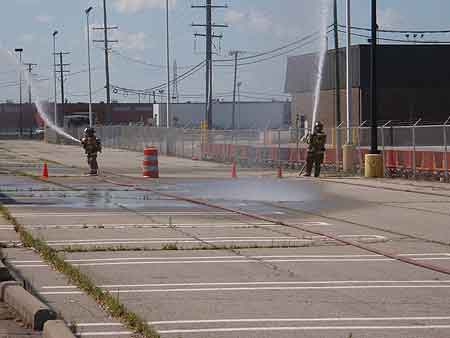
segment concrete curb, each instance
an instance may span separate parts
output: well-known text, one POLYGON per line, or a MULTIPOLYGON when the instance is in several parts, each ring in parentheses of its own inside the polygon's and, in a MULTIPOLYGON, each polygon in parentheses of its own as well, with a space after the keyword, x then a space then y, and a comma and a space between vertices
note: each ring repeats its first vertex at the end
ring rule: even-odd
POLYGON ((44 323, 43 335, 42 338, 76 338, 76 337, 70 330, 66 325, 64 321, 60 320, 50 320, 44 323))
POLYGON ((13 279, 7 267, 0 261, 0 282, 9 281, 13 279))
POLYGON ((4 301, 5 297, 5 290, 7 286, 20 286, 21 284, 13 280, 9 281, 1 282, 0 285, 0 301, 4 301))
POLYGON ((5 282, 0 284, 0 293, 3 298, 0 299, 12 307, 21 317, 24 320, 25 324, 30 326, 33 330, 42 331, 44 326, 44 323, 49 320, 54 320, 58 317, 55 312, 28 292, 16 282, 5 282))

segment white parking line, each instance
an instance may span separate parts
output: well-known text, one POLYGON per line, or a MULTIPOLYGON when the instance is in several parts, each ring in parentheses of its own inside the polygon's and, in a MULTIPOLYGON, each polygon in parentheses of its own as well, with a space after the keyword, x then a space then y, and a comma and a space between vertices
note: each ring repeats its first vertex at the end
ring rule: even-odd
POLYGON ((315 331, 346 330, 407 330, 418 329, 422 330, 431 329, 450 329, 450 325, 406 325, 402 326, 328 326, 316 327, 312 326, 286 327, 254 327, 232 328, 197 329, 166 330, 157 331, 161 334, 170 334, 193 333, 198 333, 239 332, 262 331, 315 331))
MULTIPOLYGON (((273 327, 252 327, 230 328, 193 329, 158 330, 158 333, 163 334, 204 333, 214 333, 237 332, 249 332, 272 331, 332 331, 343 330, 347 331, 364 330, 418 330, 441 329, 450 329, 450 325, 404 325, 402 326, 320 326, 307 326, 273 327)), ((109 332, 103 331, 105 332, 82 332, 77 334, 82 337, 89 336, 106 336, 129 335, 134 333, 130 331, 115 331, 109 332)))
MULTIPOLYGON (((114 290, 115 293, 125 294, 136 293, 176 293, 199 292, 228 292, 251 291, 297 291, 301 290, 305 291, 316 290, 348 290, 371 289, 445 289, 450 288, 450 285, 366 285, 362 286, 356 285, 350 285, 348 286, 289 286, 285 287, 281 286, 259 287, 238 287, 206 288, 185 288, 153 289, 143 289, 121 290, 114 290)), ((39 293, 42 295, 70 295, 83 294, 83 291, 45 291, 39 293)))
MULTIPOLYGON (((151 321, 147 323, 150 325, 164 325, 187 324, 207 324, 230 323, 273 323, 296 322, 333 322, 360 321, 364 322, 375 321, 387 321, 385 322, 394 321, 441 321, 450 320, 450 316, 436 316, 432 317, 419 316, 415 317, 343 317, 321 318, 262 318, 240 319, 222 319, 200 320, 185 320, 163 321, 151 321)), ((109 323, 100 323, 79 323, 75 326, 80 327, 122 327, 124 324, 111 322, 109 323)))
MULTIPOLYGON (((203 261, 199 260, 195 261, 157 261, 121 262, 99 263, 86 263, 75 264, 73 265, 81 267, 84 266, 106 266, 129 265, 142 265, 165 264, 213 264, 224 263, 228 264, 235 263, 260 263, 256 260, 252 259, 246 260, 211 260, 203 261)), ((398 260, 386 258, 380 258, 378 259, 314 259, 280 259, 264 260, 265 262, 280 263, 296 262, 299 263, 327 263, 334 262, 332 263, 365 262, 363 263, 372 262, 395 262, 398 260)), ((39 264, 37 265, 33 264, 16 265, 17 268, 28 268, 49 267, 45 264, 39 264)), ((450 260, 450 257, 446 258, 433 258, 427 260, 450 260)))
MULTIPOLYGON (((82 262, 97 262, 120 261, 127 261, 134 260, 132 261, 147 260, 193 260, 197 259, 201 260, 210 259, 235 259, 240 258, 244 259, 249 258, 263 259, 270 258, 326 258, 373 258, 382 257, 384 256, 373 254, 355 255, 349 254, 343 255, 268 255, 246 256, 237 256, 233 255, 225 256, 201 256, 163 257, 128 257, 106 258, 80 259, 67 259, 66 261, 71 263, 82 262)), ((398 256, 407 257, 450 257, 450 253, 420 253, 416 254, 401 254, 398 256)), ((39 263, 44 262, 41 260, 11 260, 10 263, 39 263)))
MULTIPOLYGON (((341 262, 395 262, 395 259, 387 258, 377 255, 368 255, 364 257, 348 255, 348 256, 325 257, 317 256, 286 256, 286 259, 281 256, 252 256, 248 257, 240 256, 197 257, 184 257, 166 258, 157 257, 119 258, 121 261, 111 261, 103 259, 81 260, 69 260, 67 261, 77 266, 104 266, 127 265, 171 264, 192 264, 243 263, 257 263, 259 259, 268 262, 281 262, 279 263, 290 262, 317 263, 341 262)), ((10 261, 18 268, 33 268, 48 267, 48 265, 38 260, 10 261)), ((409 255, 413 259, 425 261, 442 260, 450 260, 450 254, 444 254, 440 257, 423 257, 415 255, 409 255)))
MULTIPOLYGON (((428 284, 439 284, 450 283, 450 280, 439 280, 395 281, 353 281, 302 281, 276 282, 278 281, 270 282, 261 282, 257 281, 253 282, 228 282, 206 283, 207 282, 199 283, 185 283, 139 284, 100 285, 101 288, 109 288, 113 289, 122 288, 145 287, 164 287, 197 286, 225 286, 248 285, 316 285, 339 284, 348 284, 352 285, 357 284, 428 284)), ((77 287, 72 285, 68 285, 64 286, 45 286, 41 287, 42 290, 69 289, 77 289, 77 287)))
MULTIPOLYGON (((122 212, 113 212, 107 213, 103 212, 81 213, 16 213, 12 215, 17 218, 32 217, 34 218, 39 217, 98 217, 121 216, 129 216, 131 212, 126 211, 122 212)), ((137 216, 141 215, 158 216, 214 216, 235 215, 231 212, 224 212, 202 211, 168 211, 166 212, 140 212, 137 216)))

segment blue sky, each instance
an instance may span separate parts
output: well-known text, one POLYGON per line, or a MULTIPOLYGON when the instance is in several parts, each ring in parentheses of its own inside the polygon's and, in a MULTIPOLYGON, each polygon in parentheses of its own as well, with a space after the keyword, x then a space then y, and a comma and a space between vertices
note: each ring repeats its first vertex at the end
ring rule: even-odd
MULTIPOLYGON (((57 42, 57 50, 72 52, 66 59, 72 73, 66 81, 66 89, 69 100, 75 102, 87 100, 87 73, 83 72, 87 67, 84 9, 94 5, 91 21, 93 25, 102 23, 102 0, 9 0, 4 2, 0 16, 0 43, 7 49, 24 48, 24 61, 38 64, 35 77, 42 80, 39 92, 44 99, 51 95, 51 81, 44 80, 51 77, 51 32, 55 29, 60 31, 57 42)), ((120 27, 111 37, 120 41, 112 46, 115 52, 111 55, 111 83, 123 87, 140 89, 153 87, 165 81, 165 70, 157 65, 165 64, 165 51, 164 0, 108 0, 109 23, 120 27), (148 63, 156 66, 147 66, 131 61, 130 58, 148 63)), ((237 49, 247 51, 249 57, 253 53, 272 49, 292 41, 319 29, 320 24, 318 0, 215 0, 216 4, 227 4, 229 9, 215 11, 214 22, 230 24, 229 28, 218 30, 224 35, 218 57, 227 58, 228 51, 237 49)), ((450 29, 450 0, 379 0, 379 24, 383 28, 432 29, 450 29)), ((187 66, 194 65, 204 60, 204 40, 199 37, 195 43, 193 34, 202 30, 190 27, 191 22, 204 22, 204 11, 190 8, 192 4, 202 4, 202 0, 171 0, 171 41, 172 61, 176 59, 182 73, 187 66)), ((269 61, 241 67, 238 79, 243 82, 242 90, 248 97, 281 98, 284 83, 286 55, 269 61)), ((4 53, 0 53, 0 100, 15 98, 17 89, 14 85, 18 75, 12 71, 13 66, 4 53)), ((95 100, 104 100, 104 62, 101 45, 94 45, 92 55, 94 79, 95 100)), ((233 67, 220 67, 215 74, 215 89, 217 97, 228 98, 232 89, 233 67)), ((201 95, 203 91, 203 70, 178 85, 185 101, 191 95, 201 95)), ((370 0, 353 0, 353 24, 359 26, 369 26, 370 0)), ((314 51, 318 44, 313 44, 295 51, 291 55, 314 51)), ((340 20, 344 23, 345 0, 339 0, 340 20)), ((435 37, 425 35, 425 39, 450 40, 450 36, 443 34, 435 37)), ((117 96, 118 101, 135 101, 136 97, 117 96)), ((92 38, 102 39, 101 32, 92 32, 92 38)), ((393 38, 405 38, 401 34, 393 38)), ((356 38, 355 43, 363 41, 356 38)))

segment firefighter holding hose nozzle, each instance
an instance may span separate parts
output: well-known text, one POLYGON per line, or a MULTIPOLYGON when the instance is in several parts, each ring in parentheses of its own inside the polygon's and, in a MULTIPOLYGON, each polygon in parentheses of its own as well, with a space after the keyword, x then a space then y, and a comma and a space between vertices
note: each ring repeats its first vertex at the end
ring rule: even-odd
MULTIPOLYGON (((314 176, 319 178, 321 170, 321 166, 324 160, 325 148, 327 137, 323 130, 325 128, 321 122, 316 122, 314 128, 314 132, 306 137, 306 142, 308 145, 308 150, 306 164, 303 169, 306 171, 304 175, 306 177, 311 177, 312 172, 314 166, 314 176)), ((302 174, 303 170, 302 171, 300 174, 302 174)))
POLYGON ((98 176, 98 169, 97 156, 98 152, 102 152, 101 140, 96 137, 94 128, 89 127, 84 130, 84 136, 81 140, 81 144, 84 149, 87 156, 87 160, 90 170, 88 175, 93 176, 98 176))

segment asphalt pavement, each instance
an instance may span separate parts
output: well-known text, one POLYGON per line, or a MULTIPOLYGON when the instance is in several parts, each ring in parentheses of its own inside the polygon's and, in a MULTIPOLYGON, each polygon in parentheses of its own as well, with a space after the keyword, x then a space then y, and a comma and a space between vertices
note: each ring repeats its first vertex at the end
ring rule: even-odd
MULTIPOLYGON (((78 147, 19 141, 0 141, 0 197, 14 217, 36 237, 42 239, 130 309, 152 324, 163 337, 203 338, 208 337, 347 337, 450 338, 450 244, 450 186, 440 183, 409 183, 401 180, 327 179, 302 179, 289 172, 281 181, 272 170, 239 169, 239 179, 230 179, 230 166, 220 164, 165 157, 160 158, 161 180, 149 180, 140 177, 142 155, 131 151, 106 149, 100 158, 101 173, 100 177, 85 177, 85 158, 78 147), (47 181, 37 180, 45 158, 49 166, 50 177, 47 181)), ((23 248, 11 225, 5 219, 0 226, 0 236, 9 262, 31 282, 40 295, 70 323, 75 325, 81 337, 132 337, 132 333, 105 313, 93 300, 67 281, 65 277, 51 268, 34 251, 23 248)))

